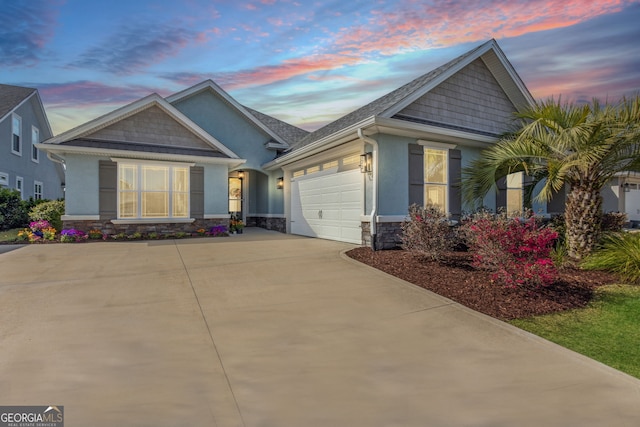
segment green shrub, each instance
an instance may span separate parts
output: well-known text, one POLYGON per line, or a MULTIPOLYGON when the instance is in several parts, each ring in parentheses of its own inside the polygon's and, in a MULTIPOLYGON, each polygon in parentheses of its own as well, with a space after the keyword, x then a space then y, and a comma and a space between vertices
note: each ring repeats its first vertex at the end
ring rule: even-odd
POLYGON ((47 220, 52 226, 58 230, 62 230, 62 222, 61 217, 64 213, 65 209, 64 201, 60 200, 53 201, 48 201, 36 204, 29 213, 29 217, 32 221, 47 220))
POLYGON ((428 206, 424 208, 415 204, 409 207, 409 220, 402 222, 402 248, 434 261, 441 260, 445 252, 450 250, 453 246, 453 233, 448 221, 445 213, 435 206, 428 206))
POLYGON ((636 233, 615 233, 604 236, 601 246, 593 253, 583 261, 582 267, 586 269, 603 270, 619 274, 622 280, 632 283, 640 283, 640 234, 636 233))
POLYGON ((18 191, 2 188, 4 189, 0 189, 0 230, 3 230, 15 228, 27 227, 29 220, 28 213, 18 191))

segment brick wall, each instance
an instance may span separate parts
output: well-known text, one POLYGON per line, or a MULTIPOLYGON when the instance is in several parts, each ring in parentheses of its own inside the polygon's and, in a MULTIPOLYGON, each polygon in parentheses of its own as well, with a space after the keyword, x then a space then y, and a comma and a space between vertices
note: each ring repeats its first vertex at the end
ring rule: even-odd
POLYGON ((169 223, 147 224, 114 224, 109 220, 71 220, 63 221, 63 229, 69 229, 73 228, 87 232, 93 229, 99 230, 104 234, 110 235, 119 233, 132 234, 137 232, 145 234, 147 233, 170 234, 180 232, 192 233, 199 229, 203 229, 207 230, 212 227, 220 225, 229 226, 229 219, 224 219, 197 219, 191 223, 169 223))
POLYGON ((275 218, 256 216, 248 216, 246 219, 246 226, 253 226, 276 231, 283 233, 286 233, 286 218, 275 218))
MULTIPOLYGON (((385 222, 383 223, 377 223, 376 246, 376 250, 388 249, 392 249, 400 246, 401 242, 401 222, 385 222)), ((369 222, 361 222, 362 234, 362 242, 363 246, 371 247, 371 227, 369 222)))

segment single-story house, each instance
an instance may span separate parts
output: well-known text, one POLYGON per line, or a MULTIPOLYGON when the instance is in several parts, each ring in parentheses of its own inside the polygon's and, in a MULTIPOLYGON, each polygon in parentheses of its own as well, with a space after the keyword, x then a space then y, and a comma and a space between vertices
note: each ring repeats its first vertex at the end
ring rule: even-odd
MULTIPOLYGON (((247 224, 295 234, 369 245, 377 249, 396 246, 398 231, 411 203, 439 205, 456 220, 464 210, 460 192, 461 170, 508 129, 513 113, 531 104, 534 99, 494 39, 489 41, 374 101, 311 133, 241 105, 210 79, 166 98, 153 94, 50 139, 38 147, 66 164, 66 212, 63 225, 85 230, 96 227, 108 233, 188 231, 228 223, 231 214, 241 217, 247 224)), ((502 182, 497 193, 488 195, 483 203, 490 208, 518 209, 522 206, 523 177, 515 174, 502 182)), ((546 212, 546 206, 535 206, 536 211, 546 212)))

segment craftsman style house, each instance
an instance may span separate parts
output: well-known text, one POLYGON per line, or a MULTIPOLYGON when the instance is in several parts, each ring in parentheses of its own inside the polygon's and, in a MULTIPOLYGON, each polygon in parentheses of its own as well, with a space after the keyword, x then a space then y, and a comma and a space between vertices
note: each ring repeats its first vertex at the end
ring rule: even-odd
MULTIPOLYGON (((382 248, 395 245, 399 227, 410 204, 434 203, 457 219, 464 208, 460 193, 461 169, 506 130, 513 114, 534 100, 494 39, 489 41, 332 123, 310 133, 241 105, 210 79, 166 98, 153 94, 50 139, 36 146, 66 165, 66 204, 65 227, 100 228, 107 232, 191 230, 228 223, 231 213, 241 216, 246 223, 290 233, 356 243, 382 248)), ((519 208, 522 203, 522 177, 516 174, 503 182, 498 193, 486 196, 485 206, 519 208)))

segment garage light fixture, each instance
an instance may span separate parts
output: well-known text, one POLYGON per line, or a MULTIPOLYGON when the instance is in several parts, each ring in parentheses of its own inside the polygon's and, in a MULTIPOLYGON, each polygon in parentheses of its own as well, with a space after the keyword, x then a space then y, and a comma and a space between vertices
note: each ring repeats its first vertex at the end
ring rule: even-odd
POLYGON ((238 178, 243 179, 245 176, 245 172, 242 170, 238 170, 237 174, 238 178))
POLYGON ((277 189, 283 189, 284 185, 284 181, 283 177, 279 177, 277 180, 277 189))
POLYGON ((371 173, 372 171, 372 152, 368 152, 361 155, 360 156, 360 169, 361 173, 371 173))

